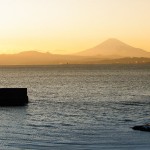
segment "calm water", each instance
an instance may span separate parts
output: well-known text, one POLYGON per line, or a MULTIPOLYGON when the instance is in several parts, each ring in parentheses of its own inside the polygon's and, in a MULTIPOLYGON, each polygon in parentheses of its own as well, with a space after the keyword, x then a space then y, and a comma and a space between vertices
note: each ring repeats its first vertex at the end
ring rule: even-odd
POLYGON ((23 107, 0 107, 0 149, 6 150, 36 149, 43 150, 47 149, 58 150, 71 150, 75 149, 92 150, 104 150, 108 149, 117 150, 142 150, 150 150, 150 132, 133 131, 130 127, 136 125, 150 122, 150 65, 145 65, 93 65, 66 65, 38 67, 0 67, 0 87, 27 87, 30 100, 29 106, 23 107))

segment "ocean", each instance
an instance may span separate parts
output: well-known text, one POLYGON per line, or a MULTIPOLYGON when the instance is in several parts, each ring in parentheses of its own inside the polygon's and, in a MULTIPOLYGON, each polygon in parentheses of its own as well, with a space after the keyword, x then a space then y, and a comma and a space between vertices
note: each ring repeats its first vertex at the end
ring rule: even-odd
POLYGON ((5 150, 22 150, 26 149, 37 150, 44 150, 48 149, 55 150, 132 150, 150 150, 150 132, 145 132, 132 130, 132 126, 148 123, 150 123, 150 64, 136 65, 121 65, 62 65, 40 66, 0 66, 0 87, 24 87, 28 88, 29 104, 24 107, 0 107, 0 149, 5 150))

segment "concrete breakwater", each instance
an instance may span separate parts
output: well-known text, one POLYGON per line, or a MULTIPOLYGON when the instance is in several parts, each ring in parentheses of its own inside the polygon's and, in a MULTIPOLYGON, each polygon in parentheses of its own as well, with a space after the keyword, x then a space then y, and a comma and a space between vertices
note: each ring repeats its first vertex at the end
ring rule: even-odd
POLYGON ((23 106, 27 104, 28 102, 27 88, 0 88, 0 106, 23 106))

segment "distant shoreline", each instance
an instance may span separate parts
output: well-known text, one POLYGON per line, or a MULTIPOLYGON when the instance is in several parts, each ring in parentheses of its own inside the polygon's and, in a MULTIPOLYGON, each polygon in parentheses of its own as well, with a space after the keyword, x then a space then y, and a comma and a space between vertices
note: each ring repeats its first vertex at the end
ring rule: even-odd
POLYGON ((150 61, 149 63, 137 63, 139 64, 131 63, 130 64, 124 63, 105 63, 101 64, 103 63, 99 64, 101 63, 97 64, 96 63, 94 64, 87 64, 89 63, 85 64, 56 64, 42 65, 0 65, 0 68, 13 68, 17 67, 18 69, 18 67, 23 68, 27 68, 25 67, 30 68, 34 67, 38 68, 42 67, 44 68, 49 67, 64 66, 69 66, 67 67, 72 66, 109 66, 107 65, 112 66, 110 65, 115 66, 113 65, 118 66, 140 66, 144 65, 142 66, 149 65, 150 65, 150 61))

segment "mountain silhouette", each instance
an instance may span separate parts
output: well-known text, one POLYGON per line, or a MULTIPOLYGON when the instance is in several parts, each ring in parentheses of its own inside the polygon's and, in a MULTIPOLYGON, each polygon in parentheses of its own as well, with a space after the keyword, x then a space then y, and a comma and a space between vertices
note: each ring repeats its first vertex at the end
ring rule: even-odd
POLYGON ((138 48, 135 48, 120 41, 116 39, 109 39, 93 48, 77 53, 73 55, 66 55, 54 54, 47 52, 47 53, 35 51, 25 51, 15 54, 0 54, 0 65, 39 65, 60 64, 108 64, 114 63, 133 64, 150 63, 150 52, 148 52, 138 48))
POLYGON ((119 40, 112 38, 110 39, 109 39, 98 45, 93 48, 88 49, 81 52, 77 53, 77 55, 84 56, 103 56, 108 57, 106 56, 121 57, 150 57, 150 52, 145 51, 139 48, 136 48, 126 44, 119 40))
POLYGON ((20 53, 14 54, 0 54, 0 65, 41 65, 58 64, 77 64, 88 63, 89 61, 89 57, 80 56, 64 55, 52 54, 48 52, 46 53, 35 51, 25 51, 20 53))

